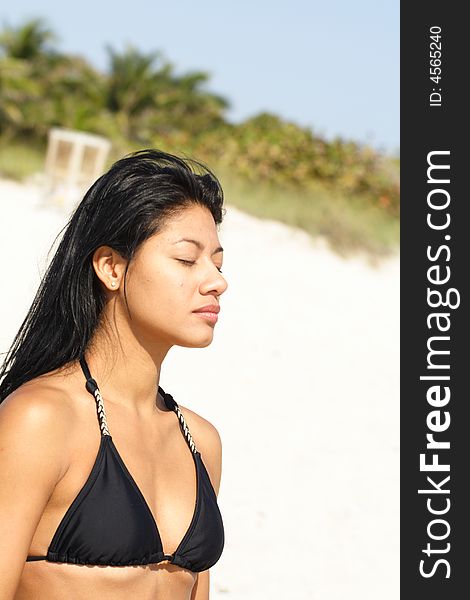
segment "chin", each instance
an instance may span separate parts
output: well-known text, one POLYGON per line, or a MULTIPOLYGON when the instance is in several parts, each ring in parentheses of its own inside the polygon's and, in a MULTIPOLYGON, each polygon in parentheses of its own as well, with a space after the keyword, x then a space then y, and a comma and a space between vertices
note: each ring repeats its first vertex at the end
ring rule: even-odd
POLYGON ((212 343, 213 339, 213 332, 209 332, 209 333, 203 336, 195 336, 190 340, 186 338, 176 342, 176 344, 183 347, 192 348, 203 348, 208 346, 212 343))

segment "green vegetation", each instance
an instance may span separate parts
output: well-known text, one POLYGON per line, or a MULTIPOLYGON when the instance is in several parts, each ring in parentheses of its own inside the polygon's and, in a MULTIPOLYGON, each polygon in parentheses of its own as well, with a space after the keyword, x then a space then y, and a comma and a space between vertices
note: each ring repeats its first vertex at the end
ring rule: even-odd
POLYGON ((159 52, 145 54, 130 45, 121 52, 108 46, 109 67, 105 73, 99 72, 81 57, 62 54, 57 49, 55 35, 42 20, 37 19, 16 27, 6 27, 0 34, 0 174, 20 179, 42 168, 47 132, 53 126, 84 130, 104 135, 113 141, 111 161, 134 149, 153 146, 174 153, 195 157, 209 165, 222 179, 227 202, 259 217, 276 219, 301 228, 314 235, 323 235, 335 250, 343 254, 362 249, 371 255, 382 256, 397 248, 399 235, 399 160, 379 153, 368 147, 338 138, 331 142, 316 136, 313 132, 268 113, 261 113, 238 124, 230 124, 224 116, 229 105, 228 99, 207 90, 208 74, 200 71, 177 75, 173 65, 159 52))
POLYGON ((11 179, 22 180, 35 173, 42 171, 44 164, 44 159, 46 146, 35 140, 29 143, 23 141, 7 140, 0 138, 0 175, 11 179))

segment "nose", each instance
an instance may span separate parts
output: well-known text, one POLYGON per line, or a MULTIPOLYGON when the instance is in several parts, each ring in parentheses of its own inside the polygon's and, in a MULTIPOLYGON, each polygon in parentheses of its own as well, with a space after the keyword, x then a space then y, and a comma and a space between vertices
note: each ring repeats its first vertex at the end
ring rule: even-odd
POLYGON ((217 297, 221 296, 225 292, 228 287, 227 281, 221 272, 217 268, 214 264, 213 267, 208 274, 201 286, 201 292, 204 294, 215 292, 217 297))

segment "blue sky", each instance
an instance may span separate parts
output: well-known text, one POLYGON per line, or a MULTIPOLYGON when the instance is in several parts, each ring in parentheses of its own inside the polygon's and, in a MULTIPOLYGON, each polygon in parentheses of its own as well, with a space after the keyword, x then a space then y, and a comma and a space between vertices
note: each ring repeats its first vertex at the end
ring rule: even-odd
POLYGON ((18 25, 24 18, 42 16, 59 35, 61 50, 84 55, 97 67, 106 69, 106 43, 122 50, 128 42, 143 51, 160 50, 174 65, 178 74, 190 70, 204 70, 212 74, 208 88, 227 97, 231 103, 228 119, 238 121, 264 110, 273 112, 302 125, 308 126, 320 135, 330 138, 339 135, 391 153, 399 152, 399 0, 332 0, 328 2, 313 0, 174 0, 170 2, 158 0, 115 0, 67 2, 56 0, 15 0, 0 9, 1 24, 18 25))

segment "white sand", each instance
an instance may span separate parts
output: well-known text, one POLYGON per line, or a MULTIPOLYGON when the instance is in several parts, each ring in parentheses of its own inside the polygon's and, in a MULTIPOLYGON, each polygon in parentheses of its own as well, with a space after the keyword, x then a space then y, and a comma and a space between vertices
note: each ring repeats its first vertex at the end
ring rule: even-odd
MULTIPOLYGON (((221 299, 222 309, 212 345, 204 349, 173 348, 164 364, 161 383, 181 404, 192 408, 214 423, 222 436, 224 450, 223 471, 219 500, 225 524, 226 540, 223 556, 211 570, 212 600, 378 600, 396 600, 399 596, 399 257, 392 258, 375 270, 359 259, 342 260, 301 232, 272 221, 258 220, 229 206, 219 236, 225 251, 223 271, 230 286, 221 299)), ((0 193, 2 276, 0 350, 5 351, 26 313, 43 272, 47 250, 66 220, 66 215, 52 208, 38 208, 38 188, 1 180, 0 193)))

